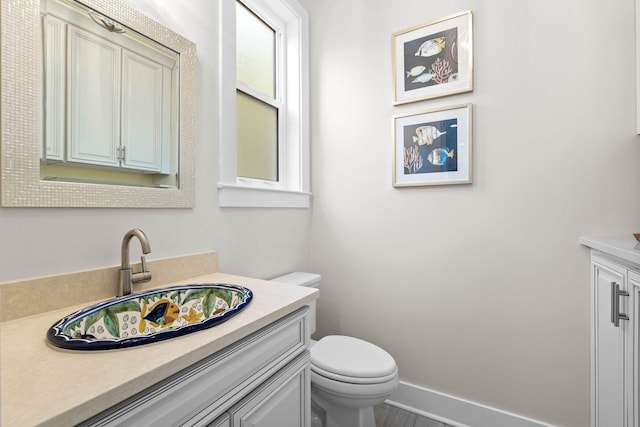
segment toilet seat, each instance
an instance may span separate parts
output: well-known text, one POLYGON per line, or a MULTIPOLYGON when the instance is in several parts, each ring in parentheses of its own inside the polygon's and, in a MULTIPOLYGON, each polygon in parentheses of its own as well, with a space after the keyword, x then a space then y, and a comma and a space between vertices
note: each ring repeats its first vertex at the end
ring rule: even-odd
POLYGON ((377 384, 389 382, 397 376, 397 367, 392 356, 376 345, 353 337, 335 335, 322 338, 311 348, 311 370, 319 375, 329 379, 345 383, 358 384, 377 384))
POLYGON ((312 372, 328 379, 344 383, 357 384, 376 384, 385 383, 394 379, 398 375, 397 368, 392 373, 387 375, 383 377, 373 377, 369 378, 346 376, 333 373, 329 371, 323 370, 312 364, 311 369, 312 372))

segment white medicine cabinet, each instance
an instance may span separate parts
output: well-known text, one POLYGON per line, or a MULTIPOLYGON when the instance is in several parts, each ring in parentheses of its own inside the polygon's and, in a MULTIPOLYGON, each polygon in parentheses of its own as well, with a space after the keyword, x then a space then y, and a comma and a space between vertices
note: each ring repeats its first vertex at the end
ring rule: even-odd
POLYGON ((46 164, 64 163, 69 166, 116 168, 147 173, 176 174, 177 143, 179 59, 176 53, 127 29, 99 14, 80 9, 75 3, 62 0, 42 0, 41 5, 43 48, 43 98, 41 160, 46 164))

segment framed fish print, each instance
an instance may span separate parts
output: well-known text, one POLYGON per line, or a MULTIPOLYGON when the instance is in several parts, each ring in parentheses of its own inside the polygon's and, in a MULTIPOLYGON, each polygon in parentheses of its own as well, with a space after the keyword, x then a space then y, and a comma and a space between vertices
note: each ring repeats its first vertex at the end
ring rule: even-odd
POLYGON ((438 20, 410 28, 393 34, 392 40, 394 87, 394 105, 407 103, 465 92, 473 90, 472 10, 467 10, 438 20))
POLYGON ((393 174, 393 187, 457 184, 468 184, 472 182, 472 104, 464 105, 403 115, 393 116, 394 163, 393 174))

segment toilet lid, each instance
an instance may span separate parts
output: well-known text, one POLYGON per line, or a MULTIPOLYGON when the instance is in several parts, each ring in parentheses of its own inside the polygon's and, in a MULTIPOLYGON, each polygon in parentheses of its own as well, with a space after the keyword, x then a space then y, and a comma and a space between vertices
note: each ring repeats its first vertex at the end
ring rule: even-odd
POLYGON ((396 373, 397 368, 393 357, 379 347, 366 341, 351 337, 334 335, 324 337, 311 348, 311 359, 312 369, 317 368, 323 371, 345 377, 360 378, 377 378, 390 376, 396 373))

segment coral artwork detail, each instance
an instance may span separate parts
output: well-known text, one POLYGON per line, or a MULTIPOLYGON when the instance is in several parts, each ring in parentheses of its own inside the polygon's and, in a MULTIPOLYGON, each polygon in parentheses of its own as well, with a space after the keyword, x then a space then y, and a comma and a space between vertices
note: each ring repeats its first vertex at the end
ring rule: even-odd
POLYGON ((409 148, 405 148, 404 161, 404 166, 406 170, 406 173, 410 174, 415 173, 422 167, 423 161, 422 157, 419 152, 418 144, 415 145, 409 148))
POLYGON ((453 72, 453 69, 447 60, 443 60, 438 57, 431 66, 431 72, 433 75, 432 79, 439 84, 446 83, 453 72))

